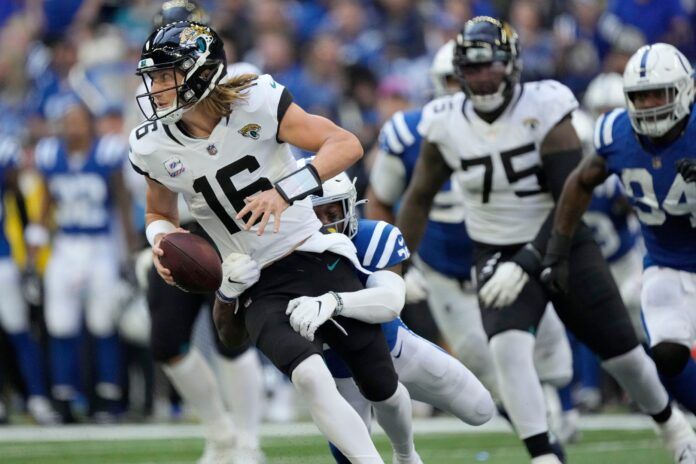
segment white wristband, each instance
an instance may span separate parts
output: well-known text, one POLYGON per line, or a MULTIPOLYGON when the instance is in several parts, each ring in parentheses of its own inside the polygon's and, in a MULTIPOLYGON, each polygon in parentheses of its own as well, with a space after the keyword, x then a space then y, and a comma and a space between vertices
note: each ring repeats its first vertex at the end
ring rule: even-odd
POLYGON ((155 239, 157 235, 162 234, 166 234, 172 232, 176 230, 176 226, 170 222, 165 220, 156 220, 147 225, 146 230, 146 235, 148 243, 152 246, 156 245, 155 244, 155 239))
POLYGON ((39 247, 47 244, 49 240, 49 232, 46 227, 40 224, 36 223, 31 223, 25 228, 24 234, 25 242, 30 246, 34 246, 39 247))

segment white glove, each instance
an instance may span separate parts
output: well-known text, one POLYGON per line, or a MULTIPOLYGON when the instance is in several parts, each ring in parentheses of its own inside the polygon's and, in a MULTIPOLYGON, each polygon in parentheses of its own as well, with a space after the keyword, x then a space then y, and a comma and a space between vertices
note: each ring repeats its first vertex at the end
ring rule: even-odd
POLYGON ((509 261, 498 265, 494 273, 486 283, 484 284, 479 292, 480 297, 485 306, 493 308, 501 308, 510 304, 517 298, 522 289, 529 279, 529 275, 515 262, 509 261))
POLYGON ((286 315, 290 316, 290 323, 293 329, 309 341, 313 341, 316 330, 324 323, 332 317, 338 304, 336 297, 329 293, 316 297, 301 297, 291 300, 287 305, 286 315))
POLYGON ((427 283, 421 271, 416 266, 410 266, 403 277, 406 288, 406 292, 405 296, 407 304, 416 303, 425 300, 427 297, 428 292, 427 283))
POLYGON ((261 270, 257 262, 252 259, 249 255, 238 253, 230 253, 222 262, 223 279, 218 294, 224 300, 230 300, 237 297, 259 280, 261 270))

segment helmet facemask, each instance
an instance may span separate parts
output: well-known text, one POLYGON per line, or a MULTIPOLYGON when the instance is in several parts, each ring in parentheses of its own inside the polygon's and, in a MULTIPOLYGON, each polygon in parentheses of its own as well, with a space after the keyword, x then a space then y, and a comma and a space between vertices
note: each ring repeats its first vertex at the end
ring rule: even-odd
POLYGON ((690 76, 677 80, 673 85, 639 88, 641 89, 624 89, 628 106, 628 111, 632 126, 637 133, 650 137, 658 138, 664 135, 682 119, 689 114, 694 92, 693 87, 693 81, 690 76), (663 94, 665 104, 653 107, 638 109, 634 103, 638 95, 643 92, 658 92, 663 94))
POLYGON ((358 222, 356 210, 356 206, 365 201, 357 202, 357 192, 354 185, 356 179, 350 181, 345 173, 342 173, 337 176, 324 182, 323 186, 324 192, 324 196, 312 196, 312 203, 314 208, 335 203, 339 205, 342 215, 340 219, 324 224, 321 229, 322 233, 343 233, 352 239, 357 233, 358 227, 358 222))
POLYGON ((499 108, 513 91, 519 79, 521 71, 521 65, 518 48, 517 35, 508 25, 492 18, 480 17, 469 21, 457 38, 453 62, 455 73, 463 90, 472 103, 475 109, 484 112, 492 112, 499 108), (502 76, 500 84, 483 92, 478 89, 473 89, 468 81, 468 75, 473 72, 480 72, 483 66, 490 66, 494 72, 499 72, 502 76))

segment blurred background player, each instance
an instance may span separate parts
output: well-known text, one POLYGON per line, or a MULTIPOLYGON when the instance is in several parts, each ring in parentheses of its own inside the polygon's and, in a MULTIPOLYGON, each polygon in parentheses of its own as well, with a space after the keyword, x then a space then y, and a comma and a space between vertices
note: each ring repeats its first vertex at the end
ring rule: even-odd
MULTIPOLYGON (((684 56, 674 46, 659 43, 642 47, 630 59, 623 76, 623 87, 628 109, 616 109, 601 116, 596 125, 594 143, 597 154, 586 159, 574 170, 566 183, 553 226, 554 239, 549 244, 545 261, 548 266, 549 283, 561 291, 568 291, 567 277, 562 276, 567 263, 568 250, 563 241, 572 234, 589 202, 593 190, 612 174, 619 175, 640 221, 647 252, 645 256, 641 298, 643 313, 651 347, 651 353, 663 382, 674 398, 692 412, 696 411, 696 364, 689 354, 696 337, 695 313, 696 284, 696 184, 686 181, 679 171, 685 153, 690 153, 696 128, 693 111, 694 93, 693 69, 684 56)), ((675 462, 696 462, 696 444, 685 432, 663 428, 663 432, 673 444, 675 462)))
MULTIPOLYGON (((147 297, 151 320, 151 350, 155 361, 161 364, 165 373, 189 406, 195 411, 204 427, 206 445, 200 464, 231 462, 235 459, 246 459, 250 462, 262 462, 264 457, 260 449, 259 431, 263 409, 264 386, 261 365, 256 351, 247 344, 233 349, 225 347, 215 334, 205 333, 213 336, 213 359, 207 360, 197 346, 193 344, 194 326, 202 309, 211 322, 214 293, 208 295, 189 293, 167 284, 159 275, 149 259, 147 297), (234 416, 234 421, 229 417, 228 408, 234 416)), ((193 21, 205 23, 210 19, 197 3, 187 0, 171 0, 163 3, 153 22, 154 29, 179 21, 193 21)), ((181 227, 202 237, 212 244, 211 239, 192 217, 182 198, 178 198, 181 227)), ((230 76, 260 72, 255 67, 244 63, 227 67, 230 76)), ((138 104, 146 116, 152 113, 150 101, 139 101, 138 104)), ((141 193, 146 186, 142 176, 136 175, 141 193)), ((139 96, 147 91, 144 82, 136 92, 139 96)))
POLYGON ((0 295, 0 322, 12 345, 27 389, 28 397, 26 406, 28 411, 36 422, 43 425, 57 424, 58 418, 52 407, 47 393, 44 356, 41 348, 30 331, 29 307, 22 293, 19 270, 11 254, 10 245, 5 233, 5 218, 4 203, 6 195, 12 195, 17 205, 17 209, 25 224, 27 219, 23 196, 18 186, 18 172, 22 151, 18 142, 12 138, 0 136, 0 295))
MULTIPOLYGON (((413 333, 395 313, 375 306, 375 297, 365 293, 365 298, 358 298, 354 295, 341 294, 345 306, 354 305, 352 313, 344 309, 342 314, 371 323, 381 322, 399 379, 409 391, 412 399, 432 405, 440 410, 454 415, 467 424, 480 425, 488 421, 494 414, 495 408, 491 395, 476 377, 464 365, 435 345, 413 333)), ((313 197, 312 201, 317 215, 323 224, 325 233, 342 233, 351 238, 358 251, 358 257, 364 267, 374 272, 392 272, 400 275, 403 263, 409 258, 410 254, 398 229, 385 221, 358 219, 356 210, 357 194, 354 184, 344 172, 324 182, 322 195, 313 197)), ((334 351, 330 349, 324 352, 325 359, 342 395, 358 412, 369 427, 371 423, 371 405, 360 393, 346 365, 334 351)), ((332 453, 339 464, 348 462, 333 445, 332 453)), ((367 288, 371 286, 369 277, 367 288)))
POLYGON ((130 198, 123 182, 122 167, 127 155, 127 146, 119 136, 111 135, 100 137, 96 135, 93 118, 85 106, 74 100, 65 107, 58 122, 57 137, 43 138, 36 147, 35 164, 43 180, 46 193, 39 222, 30 224, 27 231, 30 261, 35 258, 37 246, 45 245, 49 240, 49 228, 53 218, 57 227, 52 243, 53 251, 44 276, 46 322, 51 341, 51 369, 54 397, 65 422, 74 421, 70 404, 80 389, 79 351, 83 307, 88 332, 94 337, 96 359, 96 374, 97 420, 111 421, 119 410, 118 403, 121 398, 120 375, 120 349, 116 326, 119 310, 115 283, 119 277, 120 258, 123 252, 132 250, 136 241, 132 227, 130 198), (114 214, 119 218, 119 227, 115 227, 114 214))

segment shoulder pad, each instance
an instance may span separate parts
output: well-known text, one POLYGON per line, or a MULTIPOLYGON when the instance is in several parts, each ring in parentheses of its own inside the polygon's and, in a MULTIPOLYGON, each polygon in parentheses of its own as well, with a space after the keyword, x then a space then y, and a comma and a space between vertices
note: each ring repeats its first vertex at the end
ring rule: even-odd
POLYGON ((141 155, 147 155, 156 151, 158 147, 160 138, 164 134, 163 125, 160 121, 146 121, 135 127, 130 133, 128 142, 131 150, 141 155))
POLYGON ((268 74, 262 74, 256 79, 255 84, 246 91, 246 97, 243 102, 238 108, 243 111, 251 113, 261 110, 267 110, 275 117, 277 113, 277 108, 284 86, 278 83, 268 74))
POLYGON ((540 132, 543 137, 565 117, 577 109, 579 105, 577 100, 571 90, 566 86, 555 80, 541 80, 543 81, 532 82, 524 84, 524 93, 527 93, 526 98, 531 99, 536 110, 541 123, 540 132))
POLYGON ((60 145, 59 139, 55 137, 48 137, 40 140, 36 146, 35 151, 35 163, 37 168, 41 171, 48 171, 54 168, 57 162, 60 145))
POLYGON ((598 119, 595 125, 593 141, 596 151, 600 153, 614 143, 615 124, 619 116, 626 113, 626 110, 621 108, 617 108, 601 115, 598 119))
POLYGON ((96 160, 99 165, 112 167, 120 165, 125 160, 128 148, 125 142, 121 136, 112 134, 101 137, 96 149, 96 160))
POLYGON ((453 95, 446 95, 433 100, 423 107, 421 119, 417 127, 417 129, 420 135, 429 140, 433 140, 435 135, 434 133, 441 124, 436 123, 442 120, 448 116, 455 106, 454 97, 459 94, 453 95))
POLYGON ((14 138, 8 137, 0 138, 0 167, 14 166, 18 165, 21 157, 21 148, 18 142, 14 138))
POLYGON ((422 115, 421 109, 416 111, 410 111, 405 113, 401 111, 396 113, 385 123, 380 132, 379 139, 381 149, 393 155, 400 155, 409 147, 420 142, 420 134, 418 134, 417 127, 422 115))
POLYGON ((363 266, 370 269, 381 269, 393 266, 403 261, 409 257, 409 253, 406 247, 400 230, 395 226, 384 221, 379 221, 361 220, 358 229, 358 234, 363 234, 358 244, 356 243, 363 266))

